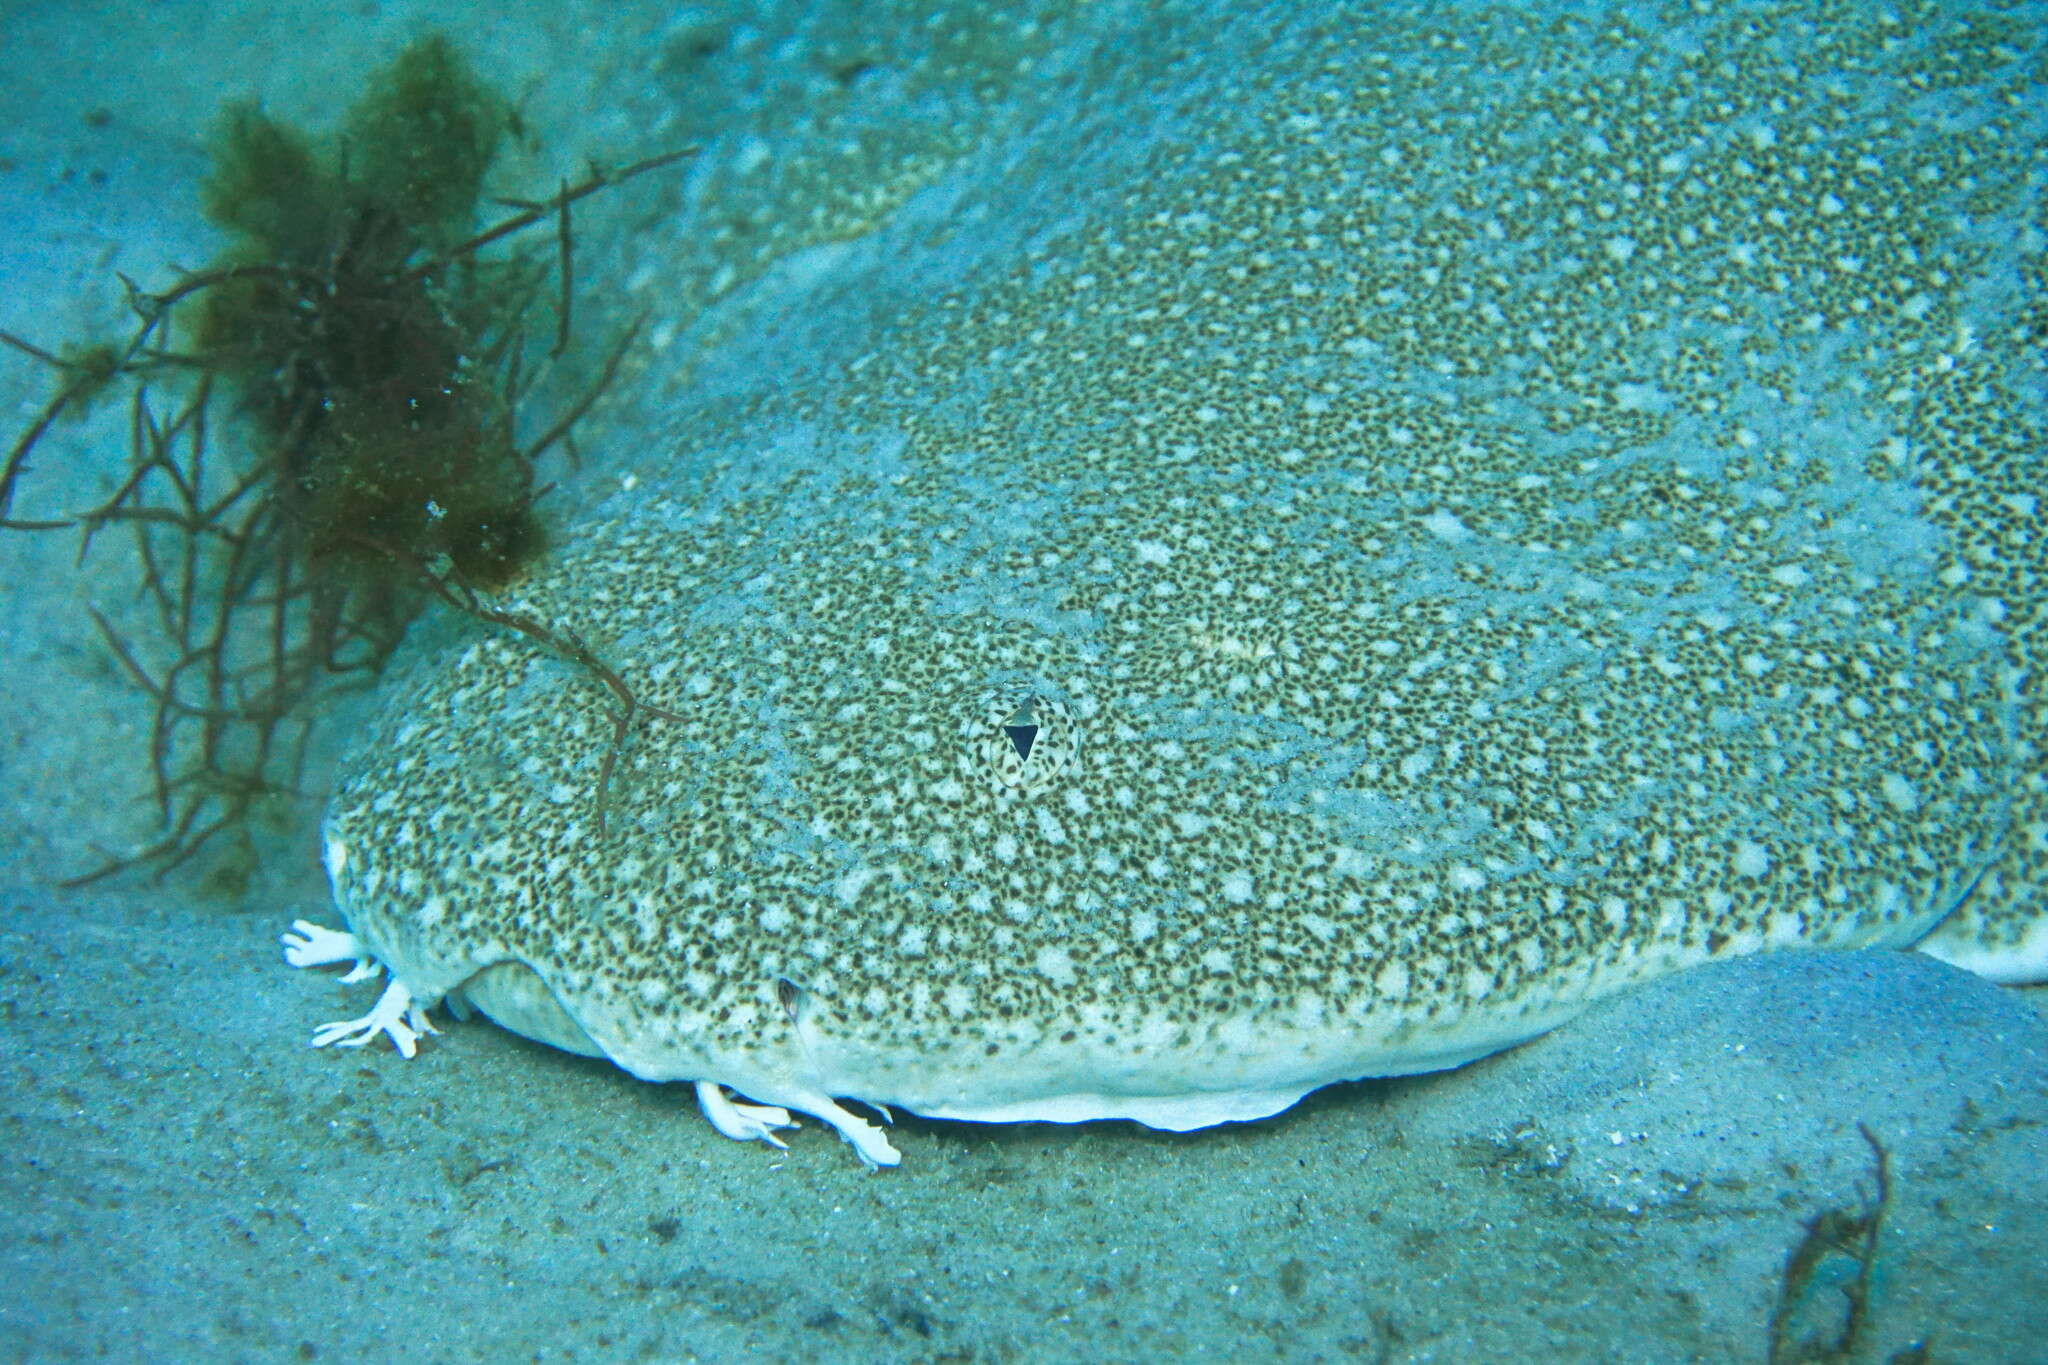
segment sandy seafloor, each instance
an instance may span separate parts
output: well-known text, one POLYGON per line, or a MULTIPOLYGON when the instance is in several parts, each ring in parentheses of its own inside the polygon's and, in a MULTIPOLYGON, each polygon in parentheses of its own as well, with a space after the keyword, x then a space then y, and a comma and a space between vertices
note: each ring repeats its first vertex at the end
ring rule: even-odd
MULTIPOLYGON (((1713 1361, 1762 1360, 1786 1260, 1824 1210, 1867 1210, 1877 1190, 1864 1124, 1890 1151, 1893 1176, 1859 1360, 2048 1361, 2048 1030, 2030 999, 1909 954, 1794 956, 1726 964, 1634 991, 1529 1046, 1444 1075, 1330 1088, 1273 1121, 1175 1137, 1119 1124, 993 1127, 901 1120, 902 1167, 871 1175, 814 1123, 783 1153, 718 1138, 686 1094, 477 1025, 449 1028, 408 1065, 382 1050, 314 1052, 308 1032, 367 995, 282 965, 276 935, 294 917, 330 918, 315 852, 316 797, 367 699, 338 703, 312 748, 303 803, 282 803, 248 833, 255 875, 227 891, 209 859, 168 878, 56 891, 54 881, 137 834, 142 710, 90 633, 84 603, 122 611, 129 567, 114 553, 74 570, 68 537, 1 536, 0 1039, 0 1357, 8 1360, 1713 1361)), ((282 116, 325 125, 364 69, 422 24, 446 23, 548 138, 513 169, 543 188, 591 155, 630 156, 701 138, 719 163, 798 167, 731 209, 715 170, 622 193, 581 219, 592 328, 654 303, 653 343, 584 433, 585 467, 561 492, 559 515, 603 496, 653 412, 745 372, 747 321, 851 246, 778 238, 774 225, 945 142, 889 132, 891 99, 922 100, 931 128, 1024 119, 1063 55, 1121 24, 1152 33, 1200 12, 1043 6, 1039 28, 965 4, 925 26, 911 7, 560 5, 543 21, 457 4, 205 6, 7 5, 0 32, 11 79, 0 91, 0 326, 51 343, 119 323, 118 270, 154 282, 218 249, 194 205, 206 121, 223 98, 260 94, 282 116), (769 245, 732 244, 741 216, 769 245)), ((51 437, 24 501, 38 510, 81 505, 119 466, 118 412, 51 437)), ((45 377, 0 359, 0 416, 30 412, 45 377)), ((1846 1260, 1822 1265, 1806 1325, 1839 1315, 1846 1260)))

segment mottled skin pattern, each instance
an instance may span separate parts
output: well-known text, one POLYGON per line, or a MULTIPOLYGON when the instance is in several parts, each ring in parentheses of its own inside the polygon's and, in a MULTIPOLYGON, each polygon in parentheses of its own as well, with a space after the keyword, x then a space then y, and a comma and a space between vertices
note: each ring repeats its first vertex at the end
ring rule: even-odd
MULTIPOLYGON (((2014 978, 2040 974, 2044 830, 2039 354, 2039 118, 2020 94, 2043 70, 2028 24, 1848 4, 1592 25, 1515 17, 1335 21, 1250 50, 1195 55, 1150 136, 1021 259, 989 262, 888 329, 865 361, 597 526, 511 601, 587 639, 644 699, 684 717, 640 722, 620 761, 601 838, 593 802, 610 729, 601 688, 518 638, 479 638, 406 695, 333 802, 337 900, 359 936, 424 1000, 499 962, 526 963, 594 1043, 637 1075, 718 1080, 771 1104, 836 1094, 974 1118, 1136 1116, 1176 1127, 1269 1111, 1329 1079, 1449 1066, 1552 1026, 1601 992, 1707 959, 1775 948, 1912 944, 1976 888, 1948 955, 2014 978), (1025 704, 1043 726, 1026 757, 1002 726, 1025 704)), ((1011 172, 1020 205, 1060 193, 1056 146, 1011 172)))

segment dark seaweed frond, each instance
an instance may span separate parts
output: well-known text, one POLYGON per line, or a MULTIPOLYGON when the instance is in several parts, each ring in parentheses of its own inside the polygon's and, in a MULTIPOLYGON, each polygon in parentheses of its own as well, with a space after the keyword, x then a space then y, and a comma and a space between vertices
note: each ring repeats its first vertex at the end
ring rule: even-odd
POLYGON ((475 221, 483 184, 512 116, 508 105, 478 82, 444 38, 415 42, 370 83, 331 150, 247 104, 229 106, 217 130, 201 206, 237 239, 223 258, 153 294, 125 281, 136 325, 125 342, 53 352, 5 332, 0 341, 57 373, 55 391, 0 464, 0 528, 38 531, 78 527, 83 557, 103 534, 121 529, 131 538, 148 627, 128 635, 94 612, 106 648, 151 705, 146 766, 161 832, 137 851, 108 854, 73 885, 143 866, 160 874, 178 866, 268 798, 296 791, 312 701, 330 687, 373 680, 419 609, 433 601, 526 636, 587 668, 619 702, 614 742, 599 782, 599 816, 618 745, 644 707, 581 641, 532 618, 487 607, 480 594, 515 581, 546 547, 535 468, 612 383, 640 324, 625 329, 590 388, 523 446, 515 436, 527 318, 545 297, 549 258, 486 251, 539 224, 554 223, 555 357, 568 346, 572 203, 689 156, 690 148, 590 174, 479 228, 475 221), (131 385, 126 473, 100 505, 68 517, 18 518, 11 511, 35 447, 55 422, 123 380, 131 385), (220 440, 217 402, 231 395, 237 440, 220 440))

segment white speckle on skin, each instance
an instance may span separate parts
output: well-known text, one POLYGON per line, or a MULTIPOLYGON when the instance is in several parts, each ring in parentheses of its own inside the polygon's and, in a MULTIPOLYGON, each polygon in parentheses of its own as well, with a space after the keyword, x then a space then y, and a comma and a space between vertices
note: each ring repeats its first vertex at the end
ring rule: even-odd
POLYGON ((1474 534, 1458 517, 1447 511, 1438 510, 1423 518, 1423 526, 1432 535, 1444 542, 1459 543, 1471 540, 1474 534))
POLYGON ((1048 945, 1039 949, 1034 957, 1034 969, 1055 984, 1061 986, 1072 986, 1078 979, 1072 957, 1066 949, 1057 945, 1048 945))
POLYGON ((854 907, 865 890, 880 875, 876 869, 864 866, 850 869, 834 881, 834 894, 842 906, 848 908, 854 907))

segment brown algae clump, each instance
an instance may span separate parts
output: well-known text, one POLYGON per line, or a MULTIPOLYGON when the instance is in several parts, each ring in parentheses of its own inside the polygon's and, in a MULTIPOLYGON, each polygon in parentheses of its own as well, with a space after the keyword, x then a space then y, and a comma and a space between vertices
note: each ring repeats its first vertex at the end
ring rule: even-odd
POLYGON ((223 111, 200 198, 205 216, 235 238, 221 258, 157 294, 127 284, 137 326, 126 341, 50 350, 1 332, 0 340, 59 372, 58 390, 10 447, 0 473, 0 526, 27 531, 79 527, 86 543, 116 522, 132 533, 149 620, 139 631, 94 618, 125 672, 153 701, 148 762, 162 831, 139 851, 110 855, 76 882, 143 865, 164 872, 246 818, 261 797, 291 788, 313 696, 333 681, 375 676, 420 608, 436 600, 532 638, 582 664, 617 697, 622 689, 582 643, 537 620, 494 608, 479 595, 510 585, 545 547, 535 468, 608 385, 637 329, 626 329, 583 396, 522 444, 517 421, 531 319, 549 312, 554 356, 568 344, 571 203, 690 154, 682 150, 591 175, 542 200, 511 200, 509 217, 478 227, 482 191, 501 146, 522 127, 510 104, 478 80, 443 36, 412 42, 371 79, 335 137, 320 141, 246 103, 223 111), (40 437, 120 379, 130 381, 129 463, 104 503, 72 517, 14 517, 11 507, 40 437), (545 222, 556 227, 551 252, 491 252, 495 244, 545 222), (222 454, 216 398, 233 398, 235 447, 222 454))

